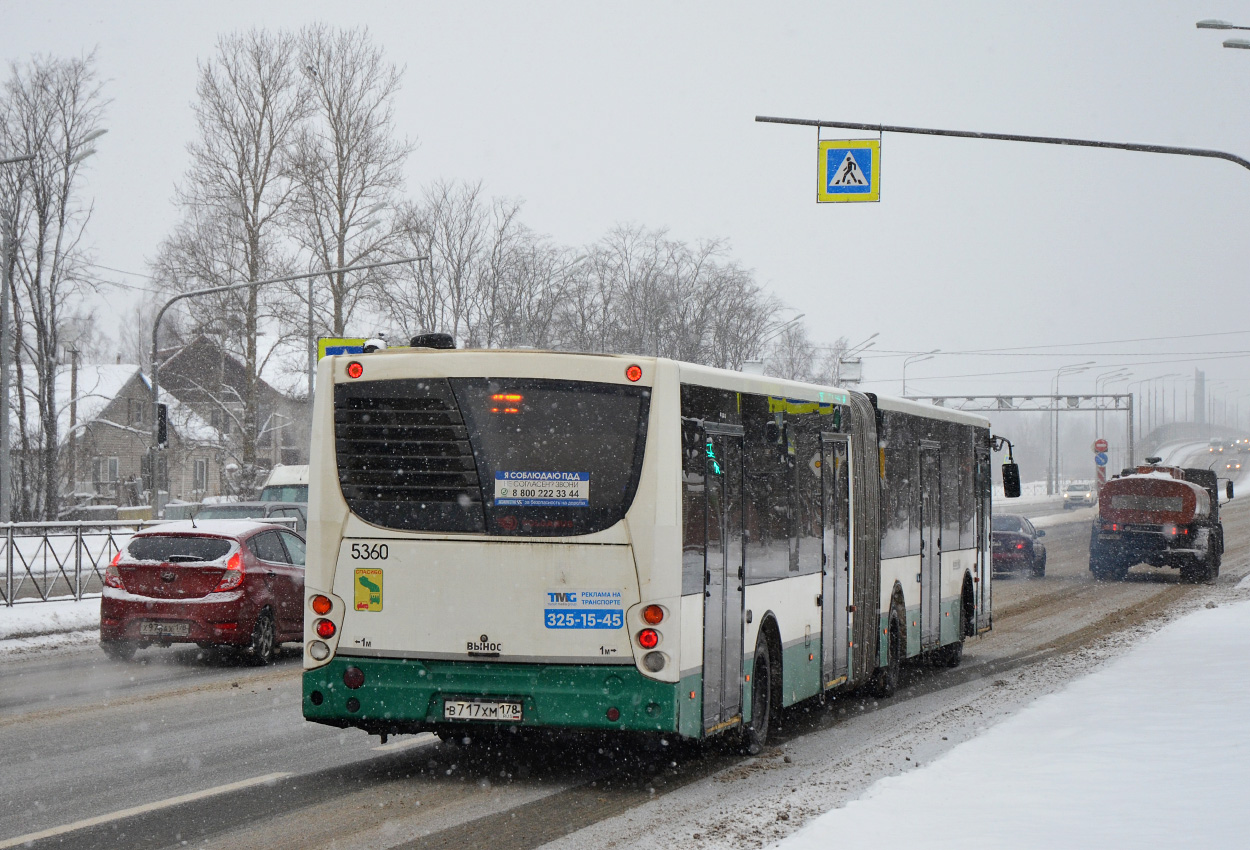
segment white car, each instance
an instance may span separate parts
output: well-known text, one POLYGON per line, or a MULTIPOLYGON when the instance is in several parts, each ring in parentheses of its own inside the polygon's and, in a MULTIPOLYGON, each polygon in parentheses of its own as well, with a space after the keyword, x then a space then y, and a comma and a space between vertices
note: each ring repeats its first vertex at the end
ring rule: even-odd
POLYGON ((1063 509, 1092 506, 1097 504, 1097 492, 1092 485, 1085 483, 1074 483, 1067 486, 1063 492, 1063 509))

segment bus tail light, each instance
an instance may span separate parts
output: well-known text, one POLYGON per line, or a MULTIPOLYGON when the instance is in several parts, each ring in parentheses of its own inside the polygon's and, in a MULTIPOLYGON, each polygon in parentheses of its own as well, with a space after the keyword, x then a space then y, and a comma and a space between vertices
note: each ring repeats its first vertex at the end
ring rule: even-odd
POLYGON ((644 655, 642 661, 643 667, 650 672, 657 673, 661 671, 667 664, 667 658, 662 652, 656 651, 651 651, 644 655))
POLYGON ((312 658, 317 661, 325 661, 330 655, 330 649, 327 644, 320 640, 310 641, 308 648, 309 653, 312 658))
POLYGON ((321 638, 328 639, 334 636, 337 630, 335 624, 331 621, 327 619, 320 619, 315 622, 314 627, 315 631, 321 638))
POLYGON ((326 596, 318 594, 312 597, 310 606, 314 612, 319 615, 325 615, 329 613, 332 607, 332 601, 326 596))
POLYGON ((363 374, 363 365, 357 361, 350 361, 346 367, 347 376, 353 379, 359 379, 363 374))
POLYGON ((645 607, 642 612, 642 619, 647 623, 651 625, 657 625, 662 622, 664 615, 664 611, 661 606, 652 604, 645 607))
POLYGON ((640 631, 636 636, 639 645, 648 650, 653 649, 658 645, 660 638, 659 633, 653 629, 648 628, 640 631))
POLYGON ((626 370, 625 375, 630 382, 636 382, 640 380, 642 376, 642 370, 640 366, 636 365, 630 365, 626 370))
POLYGON ((345 686, 350 689, 358 689, 364 684, 365 678, 364 672, 359 668, 355 666, 348 666, 343 673, 343 681, 345 686))

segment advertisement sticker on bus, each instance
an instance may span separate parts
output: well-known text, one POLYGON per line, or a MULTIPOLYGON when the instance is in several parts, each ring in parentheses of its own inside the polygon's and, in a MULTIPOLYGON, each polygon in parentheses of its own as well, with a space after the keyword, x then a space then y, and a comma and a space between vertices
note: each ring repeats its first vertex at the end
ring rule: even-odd
POLYGON ((356 568, 354 582, 354 608, 358 611, 378 612, 382 610, 383 602, 383 570, 379 568, 356 568))
POLYGON ((618 629, 624 626, 623 607, 623 592, 619 590, 548 590, 545 595, 544 624, 547 629, 618 629))
POLYGON ((495 481, 494 504, 498 506, 559 507, 589 507, 589 472, 495 471, 495 481))

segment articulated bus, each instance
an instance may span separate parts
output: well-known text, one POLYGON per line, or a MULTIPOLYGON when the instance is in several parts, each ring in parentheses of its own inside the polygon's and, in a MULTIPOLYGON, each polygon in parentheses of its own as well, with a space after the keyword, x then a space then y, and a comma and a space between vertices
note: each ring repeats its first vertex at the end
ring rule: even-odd
POLYGON ((987 419, 903 400, 654 358, 552 352, 398 349, 321 360, 313 413, 306 591, 303 711, 308 720, 383 736, 427 730, 446 738, 542 728, 649 732, 695 740, 729 733, 757 752, 784 706, 860 686, 892 694, 903 660, 921 657, 954 667, 966 639, 991 629, 990 505, 992 444, 987 419))

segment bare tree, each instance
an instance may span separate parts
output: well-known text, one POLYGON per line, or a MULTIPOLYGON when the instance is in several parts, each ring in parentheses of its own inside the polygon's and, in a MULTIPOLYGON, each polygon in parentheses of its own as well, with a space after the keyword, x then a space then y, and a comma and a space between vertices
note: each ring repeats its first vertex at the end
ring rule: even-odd
POLYGON ((403 332, 443 331, 464 342, 471 335, 476 312, 477 277, 480 264, 484 262, 489 241, 489 214, 482 198, 481 184, 458 183, 439 181, 426 188, 421 203, 404 205, 398 227, 401 249, 415 256, 429 257, 428 261, 414 264, 398 277, 395 284, 386 294, 387 307, 403 332))
MULTIPOLYGON (((300 32, 298 62, 308 81, 312 114, 297 137, 293 166, 298 191, 294 199, 292 233, 311 258, 311 270, 340 268, 379 259, 399 237, 391 223, 397 207, 396 195, 403 187, 402 167, 415 145, 395 137, 393 102, 400 86, 402 73, 371 40, 366 29, 336 30, 317 24, 300 32)), ((343 336, 360 303, 369 301, 370 288, 380 277, 340 272, 315 280, 314 303, 317 324, 335 336, 343 336)))
MULTIPOLYGON (((177 195, 186 217, 176 233, 163 245, 158 266, 166 280, 178 290, 265 279, 289 271, 292 262, 282 253, 282 226, 293 209, 298 183, 293 179, 292 152, 313 104, 306 76, 299 69, 300 44, 293 34, 252 30, 219 38, 214 58, 200 64, 194 108, 199 136, 189 147, 192 164, 177 195)), ((259 387, 264 358, 258 342, 265 300, 277 296, 254 287, 241 290, 239 298, 225 298, 223 321, 238 326, 246 377, 242 406, 240 487, 247 493, 258 483, 256 442, 261 429, 259 387)))
POLYGON ((106 102, 96 76, 94 54, 78 59, 36 57, 25 63, 12 63, 3 96, 4 122, 0 134, 0 149, 35 154, 33 160, 3 169, 4 206, 12 217, 15 235, 11 278, 5 282, 13 303, 15 373, 20 446, 15 478, 18 495, 13 516, 20 519, 56 519, 59 506, 59 433, 56 373, 67 322, 73 317, 77 299, 98 285, 84 265, 85 253, 81 243, 93 206, 80 197, 78 178, 82 161, 91 153, 90 141, 99 135, 106 102))

